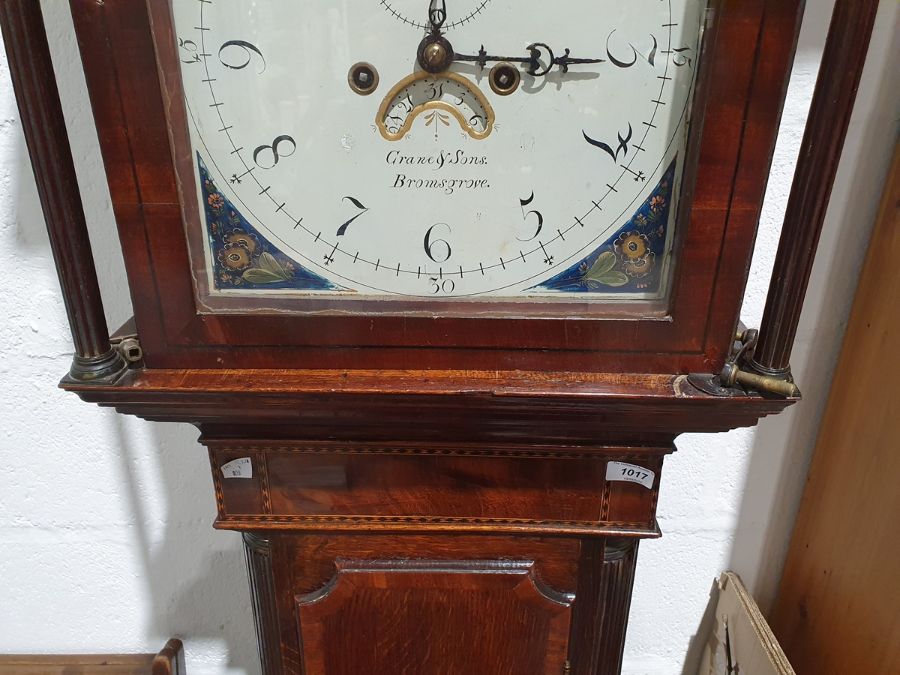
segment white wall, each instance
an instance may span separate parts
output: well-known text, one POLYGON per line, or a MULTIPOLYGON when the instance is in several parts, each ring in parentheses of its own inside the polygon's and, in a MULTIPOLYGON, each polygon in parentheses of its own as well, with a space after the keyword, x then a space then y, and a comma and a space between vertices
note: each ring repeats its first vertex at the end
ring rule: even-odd
MULTIPOLYGON (((63 307, 8 78, 5 58, 0 56, 0 266, 8 282, 0 298, 0 370, 5 385, 0 410, 4 424, 0 442, 0 651, 156 651, 170 635, 185 638, 191 675, 258 672, 240 537, 210 528, 215 512, 207 460, 192 427, 149 424, 95 408, 57 390, 56 384, 69 365, 71 349, 63 307)), ((765 421, 758 430, 680 438, 679 451, 667 464, 660 513, 665 538, 643 544, 624 671, 629 674, 678 674, 696 655, 692 639, 703 619, 713 578, 724 568, 737 569, 767 607, 775 590, 811 450, 894 140, 900 103, 900 4, 884 0, 874 44, 793 360, 807 400, 785 416, 765 421)), ((97 146, 65 0, 42 0, 54 50, 111 324, 116 326, 129 316, 130 308, 97 146)), ((745 323, 758 326, 791 176, 833 0, 811 0, 766 205, 758 250, 744 311, 745 323)))

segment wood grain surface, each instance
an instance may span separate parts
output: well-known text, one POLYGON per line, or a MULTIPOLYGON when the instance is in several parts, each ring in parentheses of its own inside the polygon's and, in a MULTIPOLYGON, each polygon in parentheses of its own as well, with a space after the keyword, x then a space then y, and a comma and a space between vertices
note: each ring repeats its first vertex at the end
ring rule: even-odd
POLYGON ((879 5, 879 0, 837 0, 817 82, 788 205, 757 346, 753 359, 755 367, 765 372, 786 372, 790 365, 790 358, 820 238, 849 127, 879 5))
POLYGON ((164 648, 157 654, 45 655, 0 655, 0 675, 186 675, 183 646, 181 640, 173 639, 168 641, 164 648))
POLYGON ((772 627, 798 673, 890 675, 900 672, 900 539, 897 535, 900 518, 900 391, 895 384, 900 378, 900 359, 896 353, 900 340, 900 265, 900 151, 896 153, 883 204, 873 235, 809 475, 773 617, 772 627))
POLYGON ((700 393, 681 377, 661 375, 612 375, 569 373, 481 371, 304 371, 138 370, 127 374, 114 386, 82 386, 65 381, 62 386, 89 401, 155 421, 176 421, 196 424, 209 438, 296 438, 301 427, 304 440, 483 442, 594 446, 606 444, 668 446, 678 434, 690 432, 716 432, 753 425, 762 417, 778 413, 798 400, 758 395, 724 399, 700 393))
POLYGON ((550 590, 536 578, 533 560, 412 561, 343 559, 336 561, 336 574, 322 591, 297 597, 298 630, 304 647, 304 674, 309 675, 395 675, 399 673, 488 673, 495 675, 518 675, 522 673, 557 675, 563 672, 568 654, 568 638, 573 598, 550 590))

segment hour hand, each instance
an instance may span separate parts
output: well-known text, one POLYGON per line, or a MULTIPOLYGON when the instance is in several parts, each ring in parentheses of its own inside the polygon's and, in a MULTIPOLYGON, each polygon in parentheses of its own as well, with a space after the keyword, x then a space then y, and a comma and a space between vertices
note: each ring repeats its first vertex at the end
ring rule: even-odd
POLYGON ((526 72, 535 77, 542 77, 548 75, 554 67, 559 67, 564 74, 569 71, 570 66, 577 65, 603 63, 606 59, 576 58, 570 56, 570 51, 567 47, 562 56, 555 56, 553 51, 547 44, 537 42, 527 46, 528 56, 514 57, 498 56, 488 54, 483 45, 477 55, 468 55, 456 54, 455 60, 459 61, 476 63, 483 69, 488 63, 497 62, 506 62, 522 64, 526 66, 526 72))

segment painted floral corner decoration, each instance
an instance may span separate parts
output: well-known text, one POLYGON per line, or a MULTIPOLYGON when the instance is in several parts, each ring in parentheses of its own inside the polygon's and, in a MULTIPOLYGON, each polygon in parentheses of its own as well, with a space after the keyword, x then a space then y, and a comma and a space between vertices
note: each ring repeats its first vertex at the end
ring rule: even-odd
POLYGON ((662 280, 662 271, 659 262, 664 257, 670 218, 677 158, 671 164, 650 196, 631 218, 602 245, 585 258, 556 276, 534 288, 538 290, 574 293, 631 293, 636 292, 651 293, 659 291, 662 280))
POLYGON ((285 255, 258 232, 217 188, 206 166, 198 153, 198 160, 209 242, 213 254, 214 286, 218 290, 251 289, 279 290, 283 289, 321 291, 343 290, 326 279, 310 271, 285 255))

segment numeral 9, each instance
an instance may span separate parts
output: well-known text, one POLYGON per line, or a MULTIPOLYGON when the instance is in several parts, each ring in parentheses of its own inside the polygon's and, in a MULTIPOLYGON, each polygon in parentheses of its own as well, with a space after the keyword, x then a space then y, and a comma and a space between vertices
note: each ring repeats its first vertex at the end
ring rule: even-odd
POLYGON ((255 53, 262 61, 262 68, 259 72, 261 75, 266 69, 267 65, 264 57, 261 51, 254 45, 248 42, 241 40, 232 40, 224 43, 220 48, 218 54, 220 62, 226 67, 231 69, 240 70, 246 68, 250 63, 255 53), (228 50, 234 51, 233 47, 242 51, 243 61, 227 61, 224 52, 228 50))

